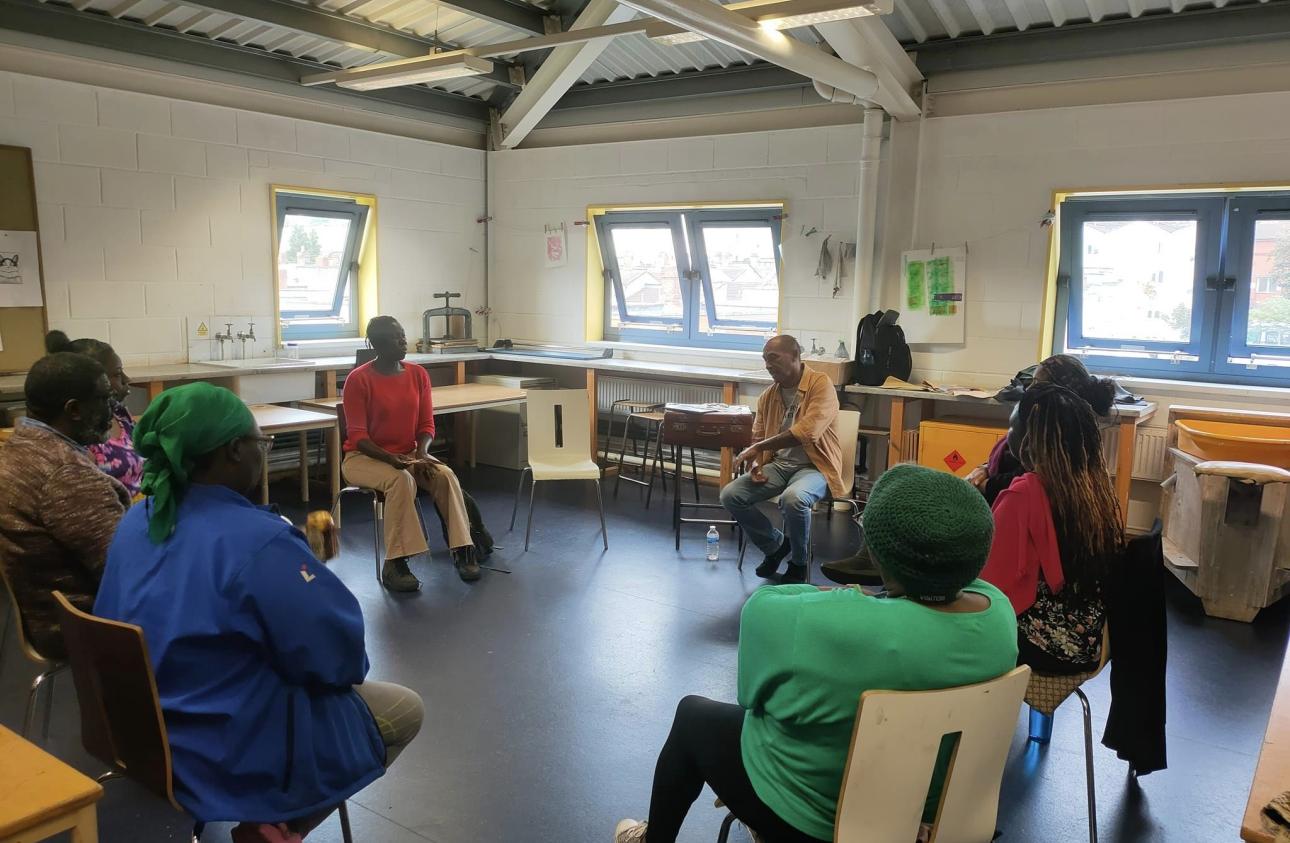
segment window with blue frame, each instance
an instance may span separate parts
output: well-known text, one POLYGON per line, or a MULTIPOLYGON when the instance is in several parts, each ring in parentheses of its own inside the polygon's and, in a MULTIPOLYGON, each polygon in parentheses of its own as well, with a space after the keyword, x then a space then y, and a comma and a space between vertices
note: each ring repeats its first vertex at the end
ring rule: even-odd
POLYGON ((605 283, 604 339, 702 347, 759 349, 777 330, 780 293, 780 207, 609 212, 595 217, 605 283))
POLYGON ((358 269, 369 207, 354 200, 327 196, 298 194, 275 190, 278 305, 282 339, 287 340, 358 337, 358 269))
POLYGON ((1290 191, 1104 196, 1070 199, 1062 204, 1058 277, 1058 301, 1054 351, 1079 355, 1091 369, 1115 374, 1280 386, 1290 385, 1290 191))

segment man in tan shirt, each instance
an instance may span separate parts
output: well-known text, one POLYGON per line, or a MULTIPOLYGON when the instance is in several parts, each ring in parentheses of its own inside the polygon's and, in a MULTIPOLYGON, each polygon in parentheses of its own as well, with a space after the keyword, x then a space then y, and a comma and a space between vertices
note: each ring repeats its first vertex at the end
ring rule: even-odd
POLYGON ((806 368, 801 359, 801 346, 793 336, 779 335, 766 342, 762 354, 766 369, 775 382, 760 395, 753 427, 753 444, 736 457, 736 467, 750 469, 722 489, 721 502, 766 557, 755 572, 764 579, 774 576, 785 557, 791 556, 783 582, 805 582, 812 508, 829 490, 837 498, 847 494, 841 483, 841 447, 832 426, 840 407, 835 388, 826 376, 806 368), (776 529, 756 505, 778 496, 784 530, 776 529))
POLYGON ((85 450, 88 445, 104 442, 111 426, 110 400, 112 393, 106 373, 99 363, 85 355, 62 351, 35 362, 25 380, 25 393, 28 416, 20 420, 9 442, 0 447, 0 564, 15 594, 32 647, 49 659, 66 658, 52 590, 62 591, 77 608, 90 612, 103 571, 107 550, 118 523, 129 505, 129 495, 119 482, 103 472, 85 450))

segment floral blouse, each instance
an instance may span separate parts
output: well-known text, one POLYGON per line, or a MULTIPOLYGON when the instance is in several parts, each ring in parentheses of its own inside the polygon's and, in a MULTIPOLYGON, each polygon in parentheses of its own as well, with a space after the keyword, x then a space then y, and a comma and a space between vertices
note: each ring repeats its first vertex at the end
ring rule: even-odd
POLYGON ((104 443, 90 446, 88 451, 102 471, 116 479, 124 485, 133 500, 139 496, 144 461, 134 448, 132 438, 134 427, 134 421, 126 406, 113 400, 111 410, 117 429, 112 437, 104 443))
POLYGON ((1077 594, 1070 584, 1055 596, 1041 577, 1035 603, 1017 617, 1019 632, 1034 645, 1055 658, 1076 665, 1091 665, 1100 661, 1106 607, 1100 597, 1089 597, 1077 594))

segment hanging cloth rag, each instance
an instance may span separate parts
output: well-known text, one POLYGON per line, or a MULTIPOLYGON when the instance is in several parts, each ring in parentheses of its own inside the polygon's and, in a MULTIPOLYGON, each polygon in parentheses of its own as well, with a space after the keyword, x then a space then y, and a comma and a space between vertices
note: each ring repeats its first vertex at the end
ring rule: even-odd
POLYGON ((815 276, 826 280, 832 272, 834 263, 832 254, 830 250, 829 243, 832 235, 827 235, 822 244, 815 276))

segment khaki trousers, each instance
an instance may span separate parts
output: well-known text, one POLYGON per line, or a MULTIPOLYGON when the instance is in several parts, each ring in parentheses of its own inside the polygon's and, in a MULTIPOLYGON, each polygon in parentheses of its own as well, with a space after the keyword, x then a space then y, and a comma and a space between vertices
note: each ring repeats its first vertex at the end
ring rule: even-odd
POLYGON ((405 471, 357 452, 350 452, 344 459, 342 469, 347 482, 379 491, 385 496, 384 529, 387 558, 407 557, 426 552, 429 548, 414 505, 418 487, 429 493, 447 523, 449 546, 454 549, 471 545, 470 524, 458 478, 447 465, 440 463, 421 463, 405 471))

